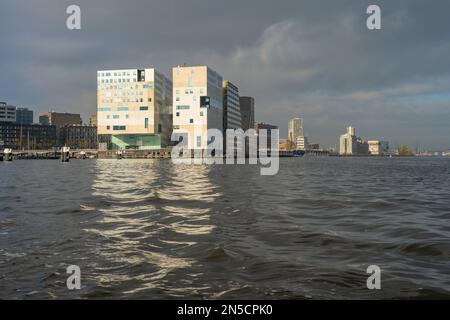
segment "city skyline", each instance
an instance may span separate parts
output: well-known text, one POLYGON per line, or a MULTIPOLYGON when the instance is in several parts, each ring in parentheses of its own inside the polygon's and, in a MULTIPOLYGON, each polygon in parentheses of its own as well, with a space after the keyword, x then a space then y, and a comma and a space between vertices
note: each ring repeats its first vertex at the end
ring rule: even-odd
POLYGON ((337 145, 337 135, 348 125, 358 127, 361 135, 391 141, 393 146, 403 143, 413 146, 422 145, 431 150, 449 149, 448 135, 450 66, 446 61, 450 49, 444 44, 450 30, 445 13, 450 5, 443 1, 437 1, 431 6, 419 1, 378 1, 383 13, 383 29, 372 33, 364 26, 366 1, 350 1, 343 3, 326 3, 327 10, 319 10, 324 3, 309 1, 283 1, 281 6, 267 11, 270 2, 259 1, 256 11, 253 2, 235 4, 240 9, 223 16, 224 4, 210 3, 202 7, 171 1, 147 3, 138 1, 126 9, 120 2, 79 1, 83 16, 82 30, 72 32, 65 29, 65 3, 46 1, 38 8, 28 8, 25 1, 5 1, 2 7, 5 17, 0 23, 1 27, 11 31, 0 36, 4 57, 0 63, 5 75, 0 81, 3 89, 0 100, 35 110, 36 114, 53 109, 59 112, 81 113, 85 122, 96 110, 96 70, 122 69, 134 66, 154 66, 167 76, 174 65, 208 65, 238 86, 241 95, 255 97, 255 119, 280 126, 280 137, 287 137, 287 121, 293 117, 305 118, 308 135, 325 147, 337 145), (207 16, 208 28, 203 28, 201 19, 206 11, 212 14, 207 16), (191 22, 180 31, 182 15, 191 22), (134 34, 120 41, 132 28, 134 34), (163 21, 167 22, 160 32, 157 27, 163 21), (147 13, 153 19, 139 19, 147 13), (232 18, 233 24, 224 24, 232 18))

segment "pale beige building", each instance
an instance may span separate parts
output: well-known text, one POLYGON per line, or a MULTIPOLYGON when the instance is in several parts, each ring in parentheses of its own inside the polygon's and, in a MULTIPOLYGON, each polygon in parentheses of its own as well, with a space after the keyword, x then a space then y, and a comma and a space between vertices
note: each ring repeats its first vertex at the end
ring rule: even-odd
POLYGON ((297 142, 297 138, 301 136, 304 136, 303 123, 303 119, 301 118, 294 118, 289 121, 288 126, 288 138, 291 142, 295 143, 297 142))
POLYGON ((296 149, 305 151, 304 150, 308 149, 308 138, 302 135, 301 136, 297 136, 295 143, 296 145, 296 149))
POLYGON ((346 133, 340 136, 340 152, 339 150, 340 155, 357 155, 358 153, 358 140, 356 136, 356 131, 354 127, 349 126, 346 133))
POLYGON ((223 96, 222 89, 223 79, 217 72, 206 66, 195 66, 189 67, 183 66, 173 67, 173 129, 175 134, 188 134, 188 149, 206 149, 208 144, 207 137, 207 129, 214 129, 223 130, 223 96))
POLYGON ((375 140, 371 140, 369 141, 368 142, 368 146, 369 154, 377 156, 380 156, 385 155, 389 153, 389 143, 386 141, 375 140))
POLYGON ((169 145, 172 128, 172 82, 161 73, 152 68, 141 69, 103 70, 97 72, 97 121, 99 142, 106 142, 113 149, 135 149, 144 150, 159 149, 169 145))

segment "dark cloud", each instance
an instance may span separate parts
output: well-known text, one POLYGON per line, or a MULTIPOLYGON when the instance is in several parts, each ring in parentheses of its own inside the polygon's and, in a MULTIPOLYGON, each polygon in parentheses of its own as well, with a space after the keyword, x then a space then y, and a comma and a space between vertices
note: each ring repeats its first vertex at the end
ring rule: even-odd
POLYGON ((384 138, 396 143, 422 144, 434 148, 450 148, 450 124, 449 100, 450 70, 450 21, 447 17, 450 3, 444 0, 427 1, 423 0, 369 1, 354 0, 326 1, 300 1, 232 0, 226 1, 186 0, 121 1, 115 0, 41 1, 3 0, 1 5, 0 34, 0 100, 32 107, 39 112, 50 109, 80 112, 85 120, 95 109, 96 69, 155 66, 168 75, 172 66, 179 64, 207 64, 238 85, 242 94, 256 96, 257 119, 280 125, 281 136, 286 136, 288 118, 303 115, 310 139, 329 146, 335 144, 338 136, 348 124, 355 125, 362 136, 369 138, 384 138), (365 29, 366 7, 373 2, 382 7, 382 30, 374 32, 365 29), (66 7, 75 3, 82 8, 82 31, 68 31, 65 27, 66 7))

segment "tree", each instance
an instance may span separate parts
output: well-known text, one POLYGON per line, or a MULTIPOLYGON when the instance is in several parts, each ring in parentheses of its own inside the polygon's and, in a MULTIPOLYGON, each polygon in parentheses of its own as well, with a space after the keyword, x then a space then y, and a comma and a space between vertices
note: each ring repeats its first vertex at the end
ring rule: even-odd
POLYGON ((398 149, 398 155, 401 156, 414 156, 415 154, 414 152, 409 146, 405 145, 400 145, 400 147, 398 149))

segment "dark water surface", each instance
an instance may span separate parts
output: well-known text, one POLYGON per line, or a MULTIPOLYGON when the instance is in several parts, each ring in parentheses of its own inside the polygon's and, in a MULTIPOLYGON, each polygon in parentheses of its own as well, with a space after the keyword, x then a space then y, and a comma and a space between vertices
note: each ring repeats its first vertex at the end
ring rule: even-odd
POLYGON ((450 158, 303 158, 281 159, 279 175, 260 176, 258 166, 174 166, 170 160, 73 160, 66 165, 56 161, 18 161, 0 164, 0 299, 75 298, 134 298, 141 299, 186 298, 261 299, 344 298, 368 299, 383 298, 450 298, 450 158), (82 290, 70 292, 66 286, 66 267, 73 264, 81 266, 82 290), (374 263, 382 269, 382 290, 368 290, 366 268, 374 263))

